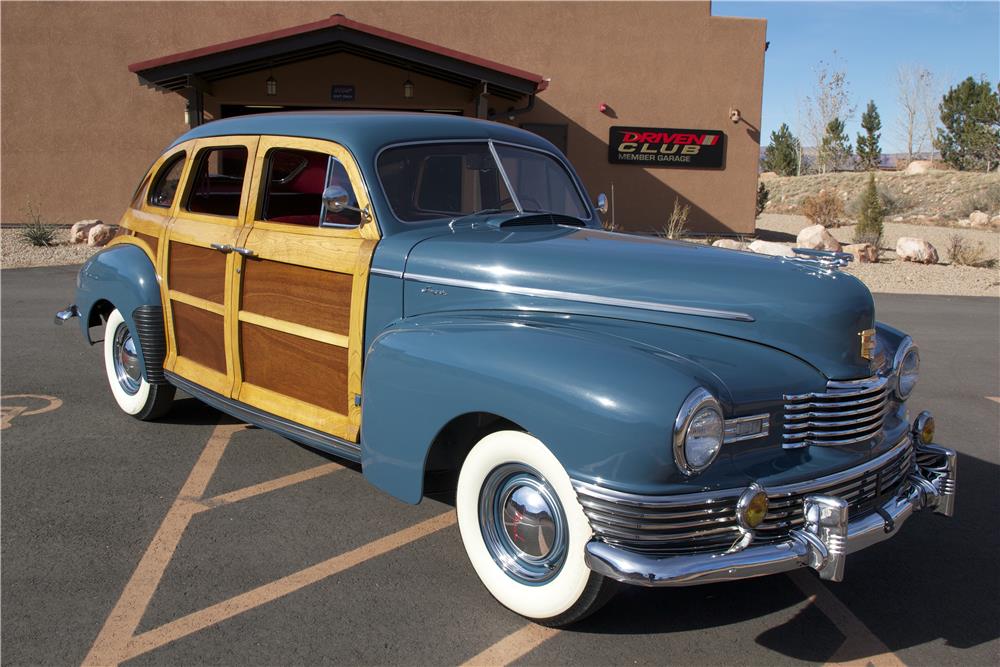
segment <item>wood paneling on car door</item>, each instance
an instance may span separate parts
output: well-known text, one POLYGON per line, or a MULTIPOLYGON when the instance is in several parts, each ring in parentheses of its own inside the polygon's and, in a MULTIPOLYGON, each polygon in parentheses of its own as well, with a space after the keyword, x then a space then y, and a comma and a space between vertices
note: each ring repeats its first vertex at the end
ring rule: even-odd
POLYGON ((226 355, 224 341, 224 316, 177 301, 173 301, 172 306, 176 336, 177 354, 223 374, 226 374, 226 355))
POLYGON ((168 276, 169 289, 220 304, 225 304, 226 267, 227 255, 213 249, 172 241, 170 245, 170 262, 168 276))
POLYGON ((319 407, 342 414, 347 414, 348 353, 347 349, 247 322, 240 322, 240 343, 244 381, 319 407))
POLYGON ((242 310, 346 336, 349 329, 353 275, 318 269, 276 261, 248 261, 244 266, 242 310))

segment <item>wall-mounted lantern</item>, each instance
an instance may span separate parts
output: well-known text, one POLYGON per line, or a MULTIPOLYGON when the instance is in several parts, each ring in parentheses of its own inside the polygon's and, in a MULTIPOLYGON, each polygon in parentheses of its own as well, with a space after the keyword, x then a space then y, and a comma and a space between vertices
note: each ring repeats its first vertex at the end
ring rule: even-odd
POLYGON ((414 85, 412 81, 408 78, 403 84, 403 94, 405 99, 412 99, 414 96, 414 85))
POLYGON ((267 96, 277 96, 277 80, 273 76, 273 68, 269 68, 269 75, 265 82, 265 88, 267 96))

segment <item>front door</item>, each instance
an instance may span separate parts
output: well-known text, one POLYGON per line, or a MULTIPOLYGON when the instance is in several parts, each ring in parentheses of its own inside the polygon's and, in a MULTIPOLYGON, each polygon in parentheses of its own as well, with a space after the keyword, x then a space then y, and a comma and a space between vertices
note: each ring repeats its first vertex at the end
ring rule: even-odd
POLYGON ((364 313, 370 260, 379 236, 360 173, 348 151, 333 142, 282 137, 261 137, 254 169, 256 187, 250 226, 241 244, 244 254, 236 259, 242 270, 235 290, 238 305, 232 335, 237 344, 230 360, 236 379, 232 397, 266 412, 356 443, 361 420, 360 403, 364 313), (348 207, 335 213, 323 204, 323 191, 332 185, 347 192, 348 207))
POLYGON ((162 252, 163 286, 168 351, 164 363, 165 369, 226 397, 230 396, 235 380, 235 372, 229 361, 236 347, 231 334, 233 314, 234 278, 239 256, 234 251, 242 234, 251 188, 250 175, 258 141, 257 137, 220 137, 194 141, 193 159, 186 171, 183 196, 167 231, 167 242, 162 252))

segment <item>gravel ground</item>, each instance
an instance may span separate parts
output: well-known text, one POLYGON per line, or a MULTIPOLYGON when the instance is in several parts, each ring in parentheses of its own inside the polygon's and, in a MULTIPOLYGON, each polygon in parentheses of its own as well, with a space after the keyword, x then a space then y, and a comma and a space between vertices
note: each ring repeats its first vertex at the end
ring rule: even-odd
MULTIPOLYGON (((979 268, 947 264, 951 261, 947 250, 950 236, 957 234, 973 245, 981 243, 984 249, 983 260, 1000 260, 1000 232, 993 230, 961 229, 912 224, 885 222, 884 227, 883 256, 878 264, 850 264, 845 270, 863 280, 873 292, 930 294, 964 296, 1000 296, 1000 268, 979 268), (942 264, 924 265, 898 260, 893 249, 900 236, 910 236, 924 239, 937 249, 942 264)), ((757 220, 758 238, 793 244, 799 231, 811 224, 803 215, 762 214, 757 220)), ((842 243, 851 243, 853 238, 853 225, 828 230, 842 243)))
POLYGON ((99 249, 90 247, 85 244, 70 244, 69 239, 70 231, 68 227, 56 229, 56 245, 47 247, 35 247, 21 238, 21 229, 16 227, 0 228, 0 268, 17 268, 77 264, 81 263, 99 249))

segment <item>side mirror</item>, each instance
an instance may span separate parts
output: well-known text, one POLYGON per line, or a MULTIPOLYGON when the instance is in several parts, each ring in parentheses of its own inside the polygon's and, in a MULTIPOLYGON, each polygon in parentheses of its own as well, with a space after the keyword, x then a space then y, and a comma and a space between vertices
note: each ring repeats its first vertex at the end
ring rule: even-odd
POLYGON ((597 201, 595 207, 598 212, 605 215, 608 211, 608 199, 605 193, 600 193, 597 197, 597 201))
POLYGON ((339 213, 344 210, 349 208, 349 196, 346 190, 342 187, 334 185, 326 188, 323 192, 322 197, 323 203, 328 211, 339 213))

